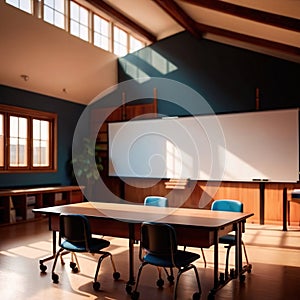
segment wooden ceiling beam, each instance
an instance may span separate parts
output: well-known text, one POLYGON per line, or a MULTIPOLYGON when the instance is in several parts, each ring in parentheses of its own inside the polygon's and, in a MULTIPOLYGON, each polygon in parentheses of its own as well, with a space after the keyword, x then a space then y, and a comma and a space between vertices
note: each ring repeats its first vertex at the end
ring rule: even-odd
POLYGON ((297 32, 300 32, 300 20, 298 19, 272 13, 237 5, 230 3, 217 0, 180 0, 183 2, 189 3, 194 5, 203 7, 238 17, 265 24, 297 32))
POLYGON ((195 37, 199 39, 200 38, 202 38, 202 32, 198 30, 197 25, 197 23, 173 0, 152 0, 156 3, 180 25, 189 32, 195 37))
POLYGON ((247 43, 262 47, 287 53, 293 55, 300 56, 300 48, 293 46, 272 41, 260 38, 231 31, 211 26, 199 23, 197 23, 197 27, 203 32, 214 34, 220 36, 247 43))
POLYGON ((136 33, 141 36, 142 36, 151 42, 156 42, 157 38, 151 33, 120 12, 105 2, 101 0, 87 0, 87 2, 88 2, 94 6, 99 9, 112 18, 117 22, 125 26, 131 30, 131 31, 136 33))

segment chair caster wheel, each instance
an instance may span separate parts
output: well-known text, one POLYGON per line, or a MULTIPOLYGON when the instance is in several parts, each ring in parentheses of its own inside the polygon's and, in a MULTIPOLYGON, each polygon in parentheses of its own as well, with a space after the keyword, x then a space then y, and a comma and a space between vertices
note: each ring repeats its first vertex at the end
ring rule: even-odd
POLYGON ((99 291, 100 287, 100 282, 94 282, 93 284, 93 288, 95 291, 99 291))
POLYGON ((225 281, 225 273, 220 273, 220 275, 219 280, 222 285, 225 281))
POLYGON ((113 275, 114 280, 118 280, 120 277, 120 273, 118 272, 114 272, 113 275))
POLYGON ((53 273, 52 276, 53 283, 57 284, 59 281, 59 276, 55 273, 53 273))
POLYGON ((249 264, 247 267, 247 273, 251 273, 252 269, 252 264, 249 264))
POLYGON ((213 291, 212 293, 211 291, 208 295, 208 300, 214 300, 215 298, 213 291))
POLYGON ((167 278, 170 284, 173 284, 174 282, 174 276, 173 275, 169 275, 167 278))
POLYGON ((47 266, 43 265, 45 264, 40 264, 40 268, 41 272, 45 273, 47 269, 47 266))
POLYGON ((134 300, 138 300, 139 298, 139 292, 135 291, 134 291, 131 296, 131 299, 134 300))
POLYGON ((79 271, 78 267, 77 267, 75 262, 70 262, 70 268, 71 268, 73 273, 78 273, 79 271))
POLYGON ((231 278, 235 278, 235 270, 234 269, 230 269, 230 276, 231 278))
POLYGON ((158 279, 156 283, 156 284, 159 288, 163 287, 164 284, 164 280, 162 279, 158 279))
POLYGON ((127 294, 129 294, 130 295, 132 291, 132 286, 130 284, 126 284, 126 290, 127 294))
POLYGON ((243 273, 241 276, 240 274, 239 280, 240 278, 240 282, 244 282, 246 277, 243 273))
POLYGON ((200 294, 199 292, 195 292, 193 295, 193 300, 200 300, 201 295, 200 294))

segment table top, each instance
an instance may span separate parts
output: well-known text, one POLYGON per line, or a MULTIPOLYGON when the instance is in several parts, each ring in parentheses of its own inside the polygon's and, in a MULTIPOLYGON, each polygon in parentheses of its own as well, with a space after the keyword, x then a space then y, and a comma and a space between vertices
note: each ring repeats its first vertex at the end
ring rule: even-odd
POLYGON ((232 212, 214 211, 202 209, 188 208, 161 207, 149 206, 145 206, 142 204, 125 204, 98 202, 85 202, 79 203, 37 209, 33 209, 34 213, 52 214, 57 215, 63 213, 67 213, 82 214, 90 217, 114 219, 130 223, 140 223, 146 221, 152 221, 166 223, 175 225, 193 226, 214 229, 218 229, 232 223, 244 221, 253 215, 253 213, 242 213, 232 212))

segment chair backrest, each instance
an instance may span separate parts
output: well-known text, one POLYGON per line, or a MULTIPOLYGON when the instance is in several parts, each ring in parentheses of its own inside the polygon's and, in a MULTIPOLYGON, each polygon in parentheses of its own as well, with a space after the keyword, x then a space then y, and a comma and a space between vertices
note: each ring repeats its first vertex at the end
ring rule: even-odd
POLYGON ((70 242, 76 243, 76 242, 80 243, 84 242, 86 243, 86 247, 88 250, 89 246, 89 241, 91 238, 91 234, 90 227, 88 219, 84 215, 76 214, 61 214, 60 217, 60 238, 62 238, 70 242))
POLYGON ((163 223, 148 222, 144 222, 141 227, 141 240, 140 244, 141 248, 154 255, 159 256, 168 256, 172 257, 177 250, 177 245, 176 234, 174 229, 171 225, 163 223))
POLYGON ((239 212, 243 212, 243 203, 237 200, 223 199, 221 200, 216 200, 212 203, 211 210, 220 211, 224 211, 239 212))
POLYGON ((160 196, 147 196, 144 200, 144 205, 149 206, 167 207, 168 207, 168 199, 166 197, 160 196))

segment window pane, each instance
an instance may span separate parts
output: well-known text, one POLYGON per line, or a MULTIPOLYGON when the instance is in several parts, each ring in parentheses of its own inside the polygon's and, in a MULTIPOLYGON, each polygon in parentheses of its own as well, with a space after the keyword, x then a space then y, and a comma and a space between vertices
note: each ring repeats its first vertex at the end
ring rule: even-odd
POLYGON ((118 55, 119 56, 123 56, 127 54, 127 33, 119 28, 115 26, 114 27, 114 54, 118 55))
POLYGON ((44 21, 61 28, 64 29, 65 27, 65 13, 64 0, 46 0, 48 1, 44 1, 44 21))
POLYGON ((70 15, 71 19, 79 21, 79 5, 78 5, 75 3, 71 1, 70 4, 70 15))
POLYGON ((130 37, 130 52, 133 52, 138 50, 146 46, 145 45, 145 44, 139 40, 131 36, 130 37))
POLYGON ((82 7, 80 7, 80 23, 88 25, 88 11, 82 7))
POLYGON ((6 0, 6 4, 7 3, 28 13, 32 13, 32 1, 30 0, 6 0))
POLYGON ((64 0, 55 0, 55 10, 57 10, 59 12, 64 13, 65 8, 64 4, 64 0))
POLYGON ((41 139, 44 140, 49 140, 49 122, 47 121, 41 121, 41 139))
POLYGON ((71 1, 70 4, 70 33, 84 40, 89 41, 89 11, 81 6, 71 1))
POLYGON ((19 120, 19 137, 21 138, 25 138, 26 140, 27 136, 27 119, 25 118, 18 118, 19 120))
POLYGON ((52 13, 52 9, 48 7, 45 6, 44 9, 44 21, 49 22, 47 23, 53 24, 54 22, 54 17, 52 13))
POLYGON ((17 137, 18 135, 18 118, 13 116, 11 116, 10 119, 10 137, 17 137))
POLYGON ((109 40, 110 42, 109 35, 109 22, 102 18, 96 15, 94 15, 94 45, 99 47, 103 49, 108 51, 109 49, 109 40))
POLYGON ((0 167, 3 167, 4 165, 4 117, 1 113, 0 115, 0 167))

